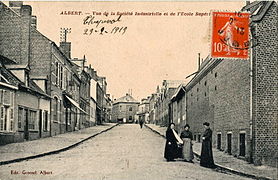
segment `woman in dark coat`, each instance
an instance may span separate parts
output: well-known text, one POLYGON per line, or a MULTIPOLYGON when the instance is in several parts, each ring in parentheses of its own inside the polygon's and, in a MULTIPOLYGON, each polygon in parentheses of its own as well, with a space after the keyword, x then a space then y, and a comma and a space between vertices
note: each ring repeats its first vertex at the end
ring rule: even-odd
POLYGON ((213 160, 212 143, 212 131, 209 126, 210 124, 207 122, 206 122, 203 124, 205 128, 205 131, 202 137, 203 141, 202 140, 202 145, 200 165, 204 167, 213 168, 215 168, 214 160, 213 160))
POLYGON ((181 137, 183 141, 183 145, 182 154, 184 161, 193 163, 194 156, 193 151, 192 144, 193 136, 191 132, 189 131, 190 127, 187 123, 184 127, 184 131, 182 131, 181 136, 181 137))
POLYGON ((164 158, 168 161, 174 161, 175 157, 176 159, 178 155, 178 149, 177 140, 173 132, 174 131, 177 131, 175 130, 174 130, 175 124, 173 123, 171 123, 168 128, 166 132, 166 142, 164 154, 164 158))

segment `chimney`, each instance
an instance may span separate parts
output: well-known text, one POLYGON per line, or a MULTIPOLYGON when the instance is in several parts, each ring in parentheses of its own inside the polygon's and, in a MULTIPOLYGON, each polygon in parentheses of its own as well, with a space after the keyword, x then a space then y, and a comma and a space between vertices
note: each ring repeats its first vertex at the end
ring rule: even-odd
POLYGON ((71 42, 60 42, 60 49, 67 58, 71 59, 71 42))
POLYGON ((23 5, 23 1, 9 1, 9 7, 15 11, 16 13, 20 14, 20 10, 23 5))
POLYGON ((9 1, 9 7, 14 8, 12 7, 17 7, 21 8, 22 4, 23 6, 23 1, 9 1))
POLYGON ((37 17, 35 16, 31 16, 31 27, 35 27, 33 28, 37 29, 37 17))
POLYGON ((31 46, 30 39, 31 39, 30 36, 31 32, 30 31, 31 25, 32 7, 28 5, 22 5, 20 10, 21 20, 21 47, 20 51, 21 53, 21 57, 20 64, 25 64, 29 65, 30 59, 30 44, 31 46))

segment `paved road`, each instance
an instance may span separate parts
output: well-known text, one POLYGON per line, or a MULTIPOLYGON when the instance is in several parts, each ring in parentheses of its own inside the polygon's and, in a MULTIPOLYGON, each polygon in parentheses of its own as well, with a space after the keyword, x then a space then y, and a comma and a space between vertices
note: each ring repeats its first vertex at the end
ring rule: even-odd
POLYGON ((139 125, 131 124, 117 126, 117 127, 90 140, 71 150, 58 154, 36 159, 8 165, 0 166, 0 180, 13 179, 53 179, 58 180, 62 179, 87 180, 146 180, 150 179, 155 180, 183 180, 187 179, 194 180, 223 180, 246 179, 239 176, 220 173, 212 170, 200 167, 196 160, 194 164, 186 163, 181 161, 171 162, 166 162, 163 157, 165 141, 164 139, 146 128, 140 129, 139 125), (36 174, 24 174, 28 172, 32 172, 36 174), (39 173, 44 172, 49 174, 44 175, 39 173), (18 172, 20 174, 11 174, 14 173, 18 172))

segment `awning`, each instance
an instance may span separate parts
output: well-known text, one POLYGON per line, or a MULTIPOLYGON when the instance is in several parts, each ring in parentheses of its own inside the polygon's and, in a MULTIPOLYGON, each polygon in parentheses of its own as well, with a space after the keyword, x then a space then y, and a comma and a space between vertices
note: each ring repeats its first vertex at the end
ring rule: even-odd
POLYGON ((66 95, 64 96, 76 107, 81 111, 86 114, 88 113, 86 112, 82 109, 80 107, 78 103, 71 98, 66 95))

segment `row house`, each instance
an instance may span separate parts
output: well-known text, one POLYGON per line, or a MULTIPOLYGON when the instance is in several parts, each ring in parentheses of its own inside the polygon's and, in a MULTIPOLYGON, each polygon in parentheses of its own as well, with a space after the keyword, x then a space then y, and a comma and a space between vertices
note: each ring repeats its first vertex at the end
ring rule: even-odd
POLYGON ((148 97, 143 99, 142 99, 138 107, 138 113, 137 111, 138 120, 141 121, 146 122, 144 123, 149 123, 149 119, 150 105, 150 97, 148 97))
POLYGON ((85 54, 82 60, 77 58, 71 59, 71 62, 73 62, 75 67, 73 68, 77 70, 77 71, 81 81, 80 88, 80 107, 83 111, 80 116, 80 122, 82 127, 80 128, 89 127, 93 125, 90 121, 90 87, 91 77, 89 73, 85 70, 86 61, 85 54))
POLYGON ((15 61, 9 59, 1 55, 0 56, 0 145, 16 142, 21 142, 25 140, 32 140, 44 137, 50 136, 50 104, 51 98, 41 89, 37 86, 35 82, 30 79, 29 75, 30 69, 28 66, 24 66, 16 64, 15 61))
POLYGON ((187 122, 186 119, 186 95, 185 97, 186 92, 185 87, 185 83, 181 84, 180 85, 176 90, 175 93, 171 98, 171 100, 169 104, 169 107, 170 121, 176 124, 176 130, 178 130, 179 134, 183 129, 183 128, 187 122))
POLYGON ((156 116, 155 114, 157 124, 161 126, 168 126, 169 122, 170 122, 169 105, 171 99, 175 92, 175 91, 180 84, 184 82, 184 80, 163 80, 162 86, 159 91, 158 95, 156 99, 155 107, 156 111, 156 116))
MULTIPOLYGON (((87 70, 88 68, 85 64, 85 56, 82 60, 83 64, 77 64, 76 59, 71 59, 70 54, 71 43, 66 41, 60 42, 60 47, 37 30, 37 18, 32 15, 32 10, 31 6, 23 5, 23 2, 15 1, 11 1, 8 6, 0 1, 0 55, 5 59, 11 59, 5 63, 5 69, 11 72, 23 82, 28 83, 27 90, 32 84, 33 93, 37 93, 38 98, 42 94, 48 97, 49 106, 43 105, 46 98, 40 98, 37 104, 30 101, 22 102, 19 111, 24 113, 18 120, 31 117, 37 121, 42 121, 47 120, 45 131, 39 131, 45 126, 37 125, 31 125, 28 127, 35 127, 40 137, 50 136, 81 129, 96 124, 97 114, 102 115, 99 119, 99 122, 102 122, 103 104, 103 100, 106 93, 106 88, 107 84, 105 78, 96 76, 94 77, 97 84, 95 88, 96 92, 96 96, 92 101, 90 89, 92 76, 87 70), (97 113, 97 104, 100 108, 100 113, 97 113), (30 112, 30 115, 24 112, 30 112), (96 109, 93 112, 92 108, 96 109), (27 103, 32 103, 33 105, 27 103)), ((26 140, 38 138, 29 131, 25 131, 22 124, 22 131, 26 132, 24 136, 26 140)), ((27 100, 32 98, 26 95, 27 100)))
POLYGON ((156 92, 155 94, 154 92, 150 97, 149 117, 149 123, 156 124, 156 116, 155 116, 156 114, 155 103, 157 96, 156 92))

